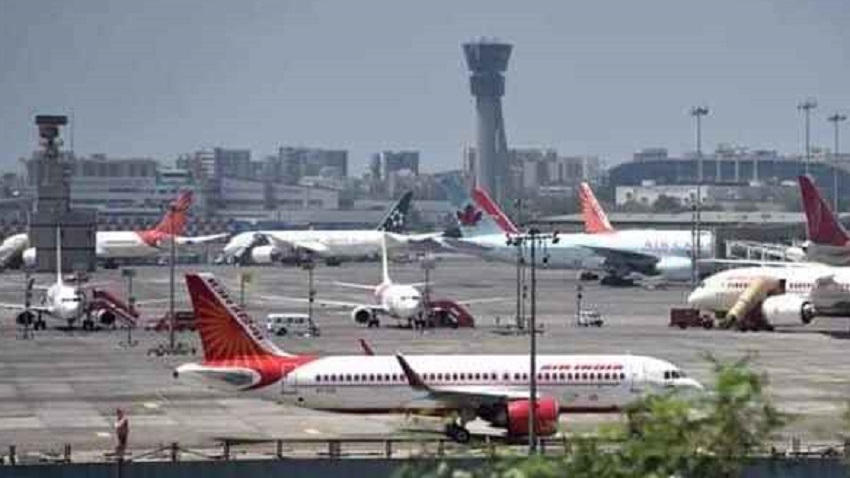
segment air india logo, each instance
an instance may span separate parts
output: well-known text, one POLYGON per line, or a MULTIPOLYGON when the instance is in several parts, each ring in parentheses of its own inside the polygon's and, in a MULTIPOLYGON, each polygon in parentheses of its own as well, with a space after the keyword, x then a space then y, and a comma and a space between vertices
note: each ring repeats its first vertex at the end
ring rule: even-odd
POLYGON ((471 204, 467 204, 465 208, 461 211, 457 211, 456 215, 458 220, 462 226, 475 226, 482 218, 482 212, 478 210, 471 204))

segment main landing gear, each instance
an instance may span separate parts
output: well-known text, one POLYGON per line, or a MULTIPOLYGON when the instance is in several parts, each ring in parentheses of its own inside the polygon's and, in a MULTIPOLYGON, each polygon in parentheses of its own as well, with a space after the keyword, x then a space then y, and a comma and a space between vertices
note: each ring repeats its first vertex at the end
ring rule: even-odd
POLYGON ((468 443, 471 437, 470 432, 466 429, 464 425, 458 422, 454 421, 449 423, 445 425, 445 432, 446 436, 455 441, 459 443, 468 443))

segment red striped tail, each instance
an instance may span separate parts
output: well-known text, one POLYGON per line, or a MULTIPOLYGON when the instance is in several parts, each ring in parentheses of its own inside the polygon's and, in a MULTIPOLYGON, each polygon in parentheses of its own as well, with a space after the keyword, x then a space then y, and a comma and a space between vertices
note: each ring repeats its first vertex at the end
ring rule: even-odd
POLYGON ((590 187, 585 181, 580 184, 579 195, 585 227, 585 232, 593 234, 600 233, 613 232, 614 230, 608 219, 607 215, 599 203, 590 187))
POLYGON ((799 176, 799 182, 802 200, 807 222, 807 233, 808 239, 816 244, 838 246, 845 246, 850 239, 847 232, 837 219, 809 176, 799 176))
POLYGON ((183 191, 178 196, 176 200, 170 205, 169 209, 161 221, 153 230, 160 234, 175 235, 180 235, 184 233, 187 220, 188 211, 191 206, 194 194, 190 191, 183 191))
POLYGON ((472 197, 475 203, 487 213, 496 223, 503 232, 513 234, 517 234, 519 230, 506 214, 499 207, 490 197, 486 190, 479 187, 474 187, 472 193, 472 197))
POLYGON ((186 275, 186 282, 194 311, 196 328, 201 339, 205 362, 240 361, 248 363, 270 357, 282 357, 289 356, 268 339, 260 328, 242 308, 230 296, 223 285, 210 273, 191 273, 186 275))

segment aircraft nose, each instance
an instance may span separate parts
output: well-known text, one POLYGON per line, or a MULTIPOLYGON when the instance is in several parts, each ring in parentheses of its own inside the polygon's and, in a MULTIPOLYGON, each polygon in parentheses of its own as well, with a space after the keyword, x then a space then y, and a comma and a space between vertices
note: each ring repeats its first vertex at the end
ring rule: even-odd
POLYGON ((701 287, 694 290, 688 295, 687 299, 687 303, 692 306, 698 308, 704 306, 708 298, 708 295, 704 288, 701 287))

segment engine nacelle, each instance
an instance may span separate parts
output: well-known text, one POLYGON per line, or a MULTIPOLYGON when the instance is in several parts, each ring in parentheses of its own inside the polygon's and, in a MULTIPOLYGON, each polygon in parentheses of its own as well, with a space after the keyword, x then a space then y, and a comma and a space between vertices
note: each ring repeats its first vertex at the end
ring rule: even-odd
POLYGON ((257 264, 269 264, 280 261, 281 253, 278 249, 271 245, 264 245, 262 246, 257 246, 251 249, 251 260, 257 264))
MULTIPOLYGON (((556 433, 558 427, 559 405, 557 401, 553 398, 539 398, 537 404, 535 430, 536 434, 540 436, 548 436, 556 433)), ((507 430, 509 435, 514 436, 524 436, 529 434, 529 419, 531 404, 530 400, 518 400, 508 403, 507 408, 507 430)))
POLYGON ((23 264, 27 267, 34 267, 36 263, 36 248, 32 247, 28 247, 30 248, 25 249, 22 255, 23 264))
POLYGON ((789 294, 782 294, 769 297, 762 302, 761 311, 766 321, 774 326, 782 326, 808 324, 813 320, 816 315, 816 311, 813 305, 805 297, 789 294))
POLYGON ((16 315, 16 324, 23 326, 32 326, 36 319, 36 314, 30 310, 25 310, 16 315))
POLYGON ((656 268, 661 276, 666 280, 671 281, 680 281, 689 279, 691 277, 692 269, 692 263, 691 258, 674 256, 663 256, 656 265, 656 268))
POLYGON ((95 317, 99 323, 106 326, 110 326, 114 324, 116 320, 116 316, 112 311, 105 309, 100 309, 95 312, 95 317))
POLYGON ((356 324, 363 325, 368 325, 373 319, 373 315, 371 310, 367 308, 363 307, 359 307, 352 310, 351 315, 352 319, 356 324))

